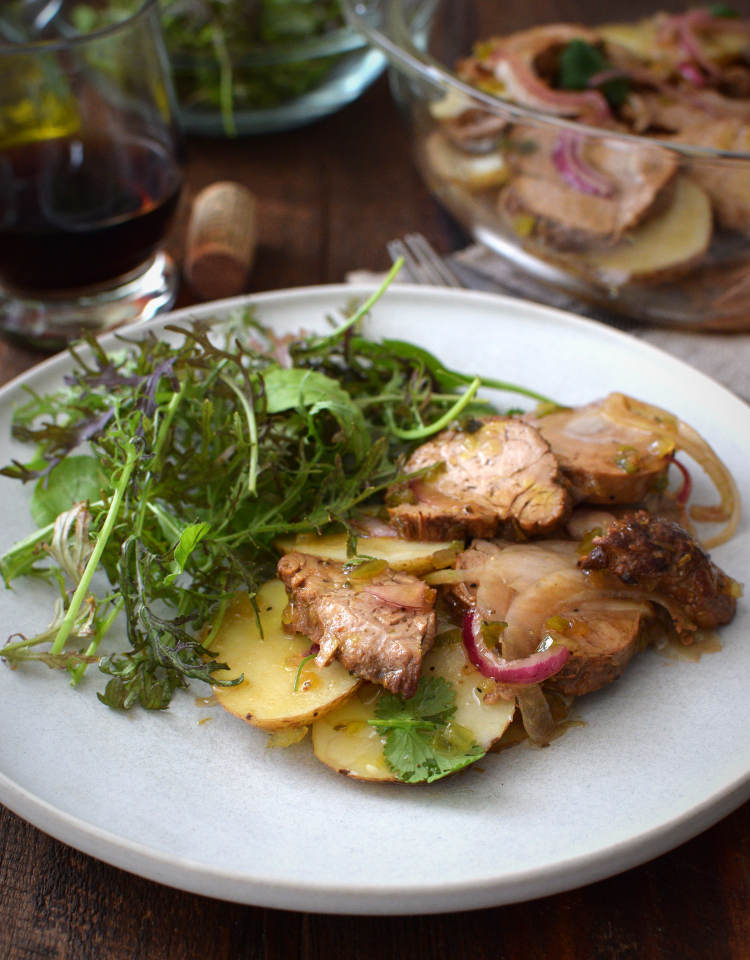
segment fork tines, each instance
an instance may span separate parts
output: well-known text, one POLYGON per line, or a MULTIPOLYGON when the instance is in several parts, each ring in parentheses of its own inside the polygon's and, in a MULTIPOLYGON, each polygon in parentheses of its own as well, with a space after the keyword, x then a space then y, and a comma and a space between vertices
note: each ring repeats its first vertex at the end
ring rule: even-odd
POLYGON ((455 273, 424 236, 418 233, 407 234, 403 239, 394 239, 387 244, 387 250, 393 262, 402 257, 404 261, 404 267, 412 281, 416 283, 437 285, 461 288, 463 285, 455 273))

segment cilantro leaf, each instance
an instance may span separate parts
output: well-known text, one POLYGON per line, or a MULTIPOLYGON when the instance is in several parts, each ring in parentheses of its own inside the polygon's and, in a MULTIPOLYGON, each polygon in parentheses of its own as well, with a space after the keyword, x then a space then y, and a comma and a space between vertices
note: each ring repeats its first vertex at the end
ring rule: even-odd
POLYGON ((379 701, 375 711, 376 719, 368 722, 385 733, 384 756, 389 767, 402 782, 432 782, 465 767, 484 755, 484 751, 473 739, 472 733, 451 720, 456 711, 454 687, 441 677, 422 677, 413 698, 406 700, 394 694, 385 694, 379 701))
MULTIPOLYGON (((572 39, 563 49, 560 60, 557 82, 559 88, 569 90, 585 90, 591 87, 590 79, 612 68, 601 49, 581 39, 572 39)), ((617 107, 623 103, 629 92, 628 80, 624 77, 615 77, 595 85, 604 95, 611 106, 617 107)))

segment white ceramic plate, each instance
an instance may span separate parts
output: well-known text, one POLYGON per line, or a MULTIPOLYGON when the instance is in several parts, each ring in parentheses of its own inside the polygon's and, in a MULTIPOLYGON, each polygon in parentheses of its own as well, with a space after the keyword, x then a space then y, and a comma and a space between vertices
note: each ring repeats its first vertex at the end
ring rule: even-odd
MULTIPOLYGON (((602 878, 654 857, 711 825, 750 795, 750 650, 747 607, 743 604, 733 624, 721 632, 723 650, 696 663, 669 660, 651 650, 641 656, 612 688, 580 700, 577 713, 585 722, 543 750, 521 747, 485 759, 464 774, 429 786, 366 785, 339 776, 313 759, 308 741, 286 750, 266 750, 266 735, 217 709, 195 703, 205 686, 178 697, 168 711, 156 714, 108 712, 94 697, 103 680, 94 670, 76 693, 45 667, 0 671, 0 800, 44 831, 96 857, 156 881, 199 893, 259 905, 314 911, 387 914, 452 911, 538 897, 602 878)), ((411 339, 432 349, 454 367, 521 382, 571 404, 620 389, 677 411, 710 439, 735 474, 740 490, 749 489, 750 408, 705 376, 646 345, 599 325, 542 307, 478 293, 394 286, 374 309, 368 332, 411 339)), ((366 291, 340 285, 253 296, 263 320, 281 331, 320 328, 325 316, 366 291)), ((23 452, 7 441, 10 412, 24 382, 39 390, 57 385, 70 363, 61 355, 0 391, 0 459, 23 452)), ((48 621, 38 591, 26 585, 0 593, 0 620, 6 632, 39 628, 48 621)), ((2 549, 27 532, 27 489, 0 478, 3 513, 2 549)), ((735 539, 715 552, 717 561, 738 579, 746 577, 750 547, 748 524, 744 521, 735 539)), ((222 313, 244 301, 228 301, 181 314, 222 313)))

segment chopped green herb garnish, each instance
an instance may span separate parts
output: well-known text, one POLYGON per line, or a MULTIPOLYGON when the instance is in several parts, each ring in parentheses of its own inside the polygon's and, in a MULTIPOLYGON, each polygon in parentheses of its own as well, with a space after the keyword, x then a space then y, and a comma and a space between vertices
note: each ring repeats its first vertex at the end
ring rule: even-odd
MULTIPOLYGON (((584 90, 592 88, 591 79, 610 70, 611 66, 601 49, 581 39, 573 39, 567 43, 561 54, 557 82, 558 88, 570 90, 584 90)), ((621 106, 629 94, 629 84, 626 77, 614 77, 593 85, 600 90, 612 107, 621 106)))
POLYGON ((731 19, 739 17, 739 12, 734 8, 726 4, 720 3, 710 5, 709 9, 710 15, 715 18, 727 18, 731 19))
POLYGON ((616 466, 628 474, 633 474, 638 471, 640 464, 640 456, 638 450, 634 447, 625 445, 618 448, 613 459, 616 466))
POLYGON ((456 712, 454 687, 441 677, 421 677, 415 696, 407 700, 389 693, 380 698, 375 711, 376 719, 368 722, 386 735, 384 755, 389 768, 403 782, 432 782, 466 767, 485 754, 482 748, 474 741, 471 733, 451 720, 456 712))

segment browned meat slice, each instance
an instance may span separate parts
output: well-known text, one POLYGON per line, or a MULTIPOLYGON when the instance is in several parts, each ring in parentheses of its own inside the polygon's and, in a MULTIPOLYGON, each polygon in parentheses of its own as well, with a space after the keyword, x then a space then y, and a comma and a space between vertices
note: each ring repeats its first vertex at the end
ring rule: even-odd
POLYGON ((665 485, 670 455, 675 447, 657 433, 618 422, 607 415, 608 405, 606 399, 577 408, 555 412, 540 418, 529 416, 528 420, 537 427, 557 458, 576 500, 597 504, 634 503, 644 499, 648 493, 665 485))
POLYGON ((290 596, 291 614, 290 629, 305 635, 321 646, 316 661, 321 667, 327 665, 335 657, 352 673, 406 697, 413 696, 419 680, 423 656, 432 648, 436 626, 434 607, 435 591, 413 576, 386 568, 371 579, 356 580, 348 575, 343 564, 294 552, 283 555, 278 564, 278 574, 284 583, 290 596))
POLYGON ((557 463, 548 446, 534 427, 514 418, 489 418, 474 432, 447 430, 419 447, 408 460, 405 468, 411 472, 434 466, 433 474, 410 484, 411 502, 403 502, 389 508, 392 523, 406 539, 444 540, 462 537, 491 537, 501 529, 510 535, 533 536, 548 532, 564 521, 570 511, 571 500, 557 463))
POLYGON ((734 615, 740 586, 714 564, 698 544, 682 527, 670 520, 655 517, 642 510, 617 520, 600 536, 594 538, 590 552, 578 562, 585 570, 603 570, 616 575, 625 583, 636 585, 648 593, 658 594, 673 601, 677 608, 669 607, 678 632, 689 635, 695 628, 711 628, 730 622, 734 615))
POLYGON ((651 605, 639 597, 629 598, 627 590, 607 584, 596 584, 577 568, 577 543, 569 541, 545 541, 527 544, 476 541, 458 559, 456 568, 471 571, 471 579, 447 589, 449 599, 461 612, 476 607, 485 622, 503 621, 507 624, 502 635, 502 655, 509 659, 526 656, 537 648, 547 630, 552 629, 572 653, 561 671, 547 682, 567 695, 581 695, 601 688, 618 677, 641 646, 641 627, 652 615, 651 605))
MULTIPOLYGON (((733 165, 720 161, 712 161, 702 158, 691 166, 690 177, 709 194, 716 218, 721 226, 746 233, 750 232, 750 185, 744 172, 733 165)), ((692 124, 684 129, 675 139, 715 149, 745 153, 750 149, 750 101, 744 101, 745 110, 743 119, 723 119, 714 117, 699 123, 694 115, 692 124)))
POLYGON ((574 249, 616 243, 622 234, 665 206, 670 196, 670 187, 677 171, 677 162, 672 154, 658 146, 636 146, 609 138, 569 139, 575 135, 517 126, 512 139, 519 144, 519 149, 510 153, 509 158, 518 173, 501 198, 501 208, 517 215, 522 212, 535 218, 535 231, 559 249, 574 249), (554 159, 560 150, 575 149, 580 156, 579 161, 603 179, 601 195, 584 192, 566 181, 564 170, 559 169, 554 159), (568 147, 562 145, 562 136, 568 137, 568 147), (531 142, 537 149, 527 149, 531 142))

